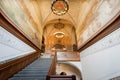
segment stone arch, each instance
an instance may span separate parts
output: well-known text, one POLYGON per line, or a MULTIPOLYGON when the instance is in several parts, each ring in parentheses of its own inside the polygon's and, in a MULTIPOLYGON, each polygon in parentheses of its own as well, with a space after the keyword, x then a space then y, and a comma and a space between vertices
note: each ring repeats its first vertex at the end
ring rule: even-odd
POLYGON ((81 80, 82 78, 81 71, 74 65, 70 63, 66 63, 61 62, 57 63, 56 70, 56 74, 59 75, 63 72, 67 74, 65 75, 75 75, 77 80, 81 80))

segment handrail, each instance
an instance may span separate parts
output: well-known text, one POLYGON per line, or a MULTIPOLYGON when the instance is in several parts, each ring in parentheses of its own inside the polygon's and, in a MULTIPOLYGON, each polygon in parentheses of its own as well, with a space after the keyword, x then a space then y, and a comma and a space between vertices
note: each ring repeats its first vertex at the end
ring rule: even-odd
POLYGON ((0 65, 0 79, 2 80, 6 80, 20 70, 35 60, 40 56, 40 53, 36 52, 37 53, 33 53, 20 58, 14 60, 0 65))
POLYGON ((47 76, 46 80, 60 80, 58 79, 63 80, 76 80, 76 76, 74 75, 47 75, 47 76))
POLYGON ((53 56, 52 62, 50 66, 50 68, 48 74, 49 75, 54 75, 55 74, 56 66, 57 56, 55 51, 55 54, 53 56))

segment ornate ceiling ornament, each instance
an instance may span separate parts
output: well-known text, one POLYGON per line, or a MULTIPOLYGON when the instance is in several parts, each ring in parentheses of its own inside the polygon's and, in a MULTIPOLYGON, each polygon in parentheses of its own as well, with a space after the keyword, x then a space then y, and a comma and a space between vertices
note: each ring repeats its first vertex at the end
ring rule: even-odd
POLYGON ((64 24, 62 23, 55 23, 54 26, 56 28, 60 30, 60 29, 64 28, 64 24))
POLYGON ((60 29, 64 28, 64 24, 59 21, 62 19, 58 19, 58 23, 55 23, 54 26, 55 28, 60 30, 60 29))
POLYGON ((54 0, 51 6, 51 9, 53 13, 60 16, 63 15, 68 12, 69 8, 68 4, 66 0, 54 0))

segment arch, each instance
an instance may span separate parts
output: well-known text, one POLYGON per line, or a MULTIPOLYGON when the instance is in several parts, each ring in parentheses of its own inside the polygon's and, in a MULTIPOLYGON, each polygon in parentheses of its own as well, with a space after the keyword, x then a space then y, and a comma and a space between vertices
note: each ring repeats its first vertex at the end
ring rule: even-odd
POLYGON ((56 68, 56 74, 59 75, 63 72, 67 74, 68 75, 76 75, 77 80, 81 80, 82 78, 81 71, 74 65, 70 63, 62 62, 58 62, 56 68), (71 72, 70 73, 70 71, 71 71, 71 72))
POLYGON ((44 31, 48 26, 59 22, 64 24, 67 25, 75 30, 75 26, 74 25, 71 21, 64 19, 57 18, 59 19, 55 19, 48 21, 44 26, 43 31, 44 33, 44 31))

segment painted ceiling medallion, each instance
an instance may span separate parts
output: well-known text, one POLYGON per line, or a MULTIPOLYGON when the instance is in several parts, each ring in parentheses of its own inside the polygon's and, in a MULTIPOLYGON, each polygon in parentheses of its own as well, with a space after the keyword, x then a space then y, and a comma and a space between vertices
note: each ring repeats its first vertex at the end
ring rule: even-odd
POLYGON ((55 23, 54 26, 56 28, 60 30, 60 29, 64 28, 64 24, 59 22, 60 23, 55 23))
POLYGON ((51 7, 53 13, 60 16, 63 15, 68 12, 69 7, 67 1, 65 0, 54 0, 51 7))

